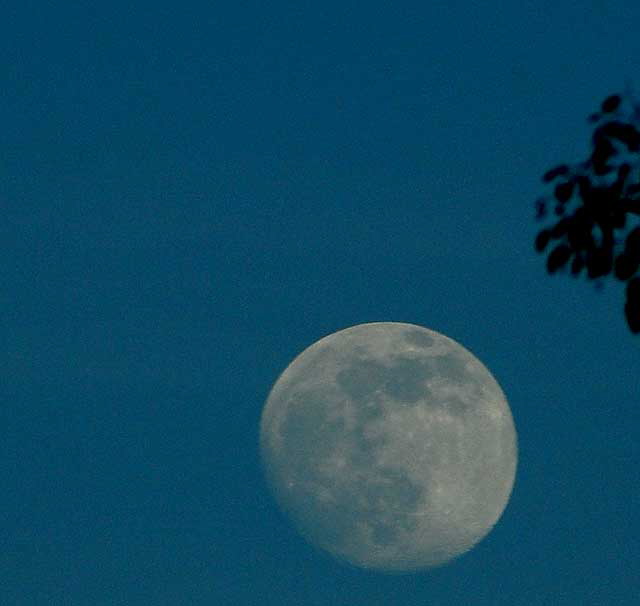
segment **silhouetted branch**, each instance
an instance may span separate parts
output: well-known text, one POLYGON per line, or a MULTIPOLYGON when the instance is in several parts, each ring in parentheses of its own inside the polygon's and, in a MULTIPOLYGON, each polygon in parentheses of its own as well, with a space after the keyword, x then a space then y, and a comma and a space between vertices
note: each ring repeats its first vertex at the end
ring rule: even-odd
POLYGON ((600 110, 589 117, 588 121, 596 126, 591 139, 592 150, 587 160, 575 165, 561 164, 545 172, 542 178, 543 182, 552 186, 552 193, 536 200, 536 219, 541 220, 547 219, 549 207, 553 206, 556 223, 537 232, 534 245, 537 252, 547 254, 546 270, 552 275, 569 267, 571 275, 580 276, 586 268, 587 279, 597 280, 611 274, 620 281, 627 282, 625 312, 628 325, 633 334, 640 333, 640 256, 640 227, 629 228, 629 216, 640 216, 640 107, 629 92, 624 99, 620 94, 611 95, 602 102, 600 110))

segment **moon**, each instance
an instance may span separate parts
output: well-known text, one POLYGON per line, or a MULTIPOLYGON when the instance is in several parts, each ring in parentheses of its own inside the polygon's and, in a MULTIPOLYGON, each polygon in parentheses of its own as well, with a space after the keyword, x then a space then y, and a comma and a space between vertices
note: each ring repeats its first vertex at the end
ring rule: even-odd
POLYGON ((299 354, 277 379, 265 403, 260 424, 260 447, 265 476, 277 503, 305 539, 344 563, 381 572, 404 573, 441 565, 468 551, 490 532, 504 511, 513 488, 517 463, 517 439, 512 415, 504 393, 487 368, 463 346, 440 333, 412 324, 393 322, 359 324, 324 337, 299 354))

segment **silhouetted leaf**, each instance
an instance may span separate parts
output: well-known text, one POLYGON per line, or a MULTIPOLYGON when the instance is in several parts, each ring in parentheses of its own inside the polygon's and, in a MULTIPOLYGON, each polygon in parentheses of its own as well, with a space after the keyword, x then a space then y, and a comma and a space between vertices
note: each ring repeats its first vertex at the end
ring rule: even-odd
POLYGON ((554 193, 556 200, 561 203, 566 203, 571 197, 575 183, 572 181, 562 183, 558 184, 555 188, 554 193))
POLYGON ((545 249, 551 238, 549 237, 551 236, 550 231, 545 229, 540 231, 536 237, 535 242, 535 248, 537 252, 541 252, 545 249))
POLYGON ((626 293, 625 314, 629 328, 634 335, 640 333, 640 278, 637 277, 630 280, 627 284, 626 293))
POLYGON ((609 161, 616 151, 609 139, 602 137, 596 140, 594 150, 591 157, 591 161, 595 175, 606 175, 613 170, 613 167, 608 164, 609 161))
POLYGON ((636 258, 640 259, 640 227, 637 227, 630 231, 626 238, 625 243, 625 254, 634 259, 636 258))
POLYGON ((593 247, 594 243, 592 232, 593 223, 587 218, 584 208, 580 207, 574 214, 569 221, 567 232, 569 243, 574 250, 585 250, 588 248, 593 247))
POLYGON ((630 151, 636 151, 640 150, 640 134, 633 125, 620 122, 621 121, 611 121, 596 129, 593 137, 593 141, 596 146, 609 138, 618 140, 627 145, 630 151))
POLYGON ((636 277, 629 281, 627 285, 626 291, 627 295, 635 299, 640 300, 640 277, 636 277))
POLYGON ((635 152, 640 150, 640 132, 629 124, 625 132, 625 136, 620 138, 623 142, 627 144, 629 150, 635 152))
POLYGON ((556 225, 551 228, 550 232, 553 239, 559 238, 566 234, 569 228, 570 224, 570 220, 566 218, 562 218, 556 225))
POLYGON ((578 189, 580 197, 584 200, 590 193, 592 186, 589 178, 585 176, 581 176, 577 178, 578 189))
POLYGON ((621 96, 615 94, 608 97, 602 102, 601 107, 602 112, 609 113, 615 111, 619 107, 621 100, 621 96))
POLYGON ((547 209, 546 200, 543 198, 539 198, 536 202, 536 219, 539 220, 545 218, 547 213, 547 209))
POLYGON ((597 186, 595 187, 591 187, 582 197, 585 211, 588 216, 596 220, 600 220, 605 216, 609 214, 610 204, 616 200, 615 195, 612 199, 612 190, 606 186, 597 186))
POLYGON ((587 257, 586 263, 589 279, 595 279, 606 275, 611 272, 613 263, 611 251, 601 248, 597 248, 590 251, 587 257))
POLYGON ((640 333, 640 306, 637 301, 635 304, 629 300, 625 304, 625 314, 630 331, 634 334, 640 333))
POLYGON ((578 276, 582 270, 585 266, 584 258, 580 255, 576 255, 572 260, 571 269, 571 274, 574 276, 578 276))
POLYGON ((616 259, 614 269, 614 273, 617 278, 622 281, 625 281, 632 277, 636 272, 640 263, 640 259, 635 259, 625 253, 621 253, 616 259))
POLYGON ((547 171, 543 176, 543 182, 547 183, 551 181, 557 177, 567 174, 569 169, 568 165, 564 164, 555 167, 547 171))
POLYGON ((565 266, 570 258, 572 253, 571 249, 566 244, 560 244, 551 251, 547 260, 547 269, 549 273, 555 273, 559 269, 565 266))

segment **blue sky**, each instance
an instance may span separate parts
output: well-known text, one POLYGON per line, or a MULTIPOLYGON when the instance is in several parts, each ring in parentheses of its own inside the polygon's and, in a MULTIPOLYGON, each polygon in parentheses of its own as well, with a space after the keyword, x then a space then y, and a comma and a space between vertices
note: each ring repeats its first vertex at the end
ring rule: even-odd
POLYGON ((584 159, 589 133, 585 119, 605 96, 632 82, 640 93, 640 6, 635 2, 578 2, 282 3, 165 3, 150 5, 86 2, 80 7, 17 2, 2 15, 0 49, 3 59, 1 229, 3 247, 1 336, 4 345, 0 434, 1 529, 0 602, 6 606, 306 605, 623 605, 637 603, 640 565, 638 339, 628 332, 622 313, 623 289, 610 283, 599 293, 590 284, 545 275, 544 260, 533 253, 534 200, 543 192, 539 176, 553 164, 584 159), (258 426, 262 405, 279 372, 305 347, 340 328, 371 321, 406 321, 441 331, 470 349, 493 372, 509 399, 519 435, 520 462, 512 500, 494 531, 471 552, 443 568, 408 576, 385 576, 342 566, 306 544, 279 513, 263 482, 258 455, 258 426))

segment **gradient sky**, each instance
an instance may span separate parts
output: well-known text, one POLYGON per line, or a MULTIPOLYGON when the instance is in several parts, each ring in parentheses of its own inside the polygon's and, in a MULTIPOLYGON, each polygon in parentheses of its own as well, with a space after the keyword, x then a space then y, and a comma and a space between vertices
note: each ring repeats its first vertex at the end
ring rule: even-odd
POLYGON ((640 4, 636 1, 464 1, 398 3, 160 2, 151 4, 13 2, 0 23, 2 174, 0 194, 2 250, 0 338, 4 348, 0 378, 0 603, 4 606, 267 606, 636 605, 640 591, 640 504, 638 379, 640 344, 623 322, 623 289, 612 282, 598 293, 591 284, 545 273, 544 259, 533 252, 535 198, 544 192, 539 175, 558 162, 583 160, 589 147, 587 117, 605 96, 632 82, 640 93, 640 4), (258 450, 258 423, 265 398, 278 375, 299 351, 332 331, 371 321, 406 321, 441 331, 470 349, 493 372, 509 399, 519 435, 519 466, 512 500, 492 533, 471 552, 442 568, 410 576, 385 576, 344 566, 306 544, 277 509, 262 479, 258 450))

